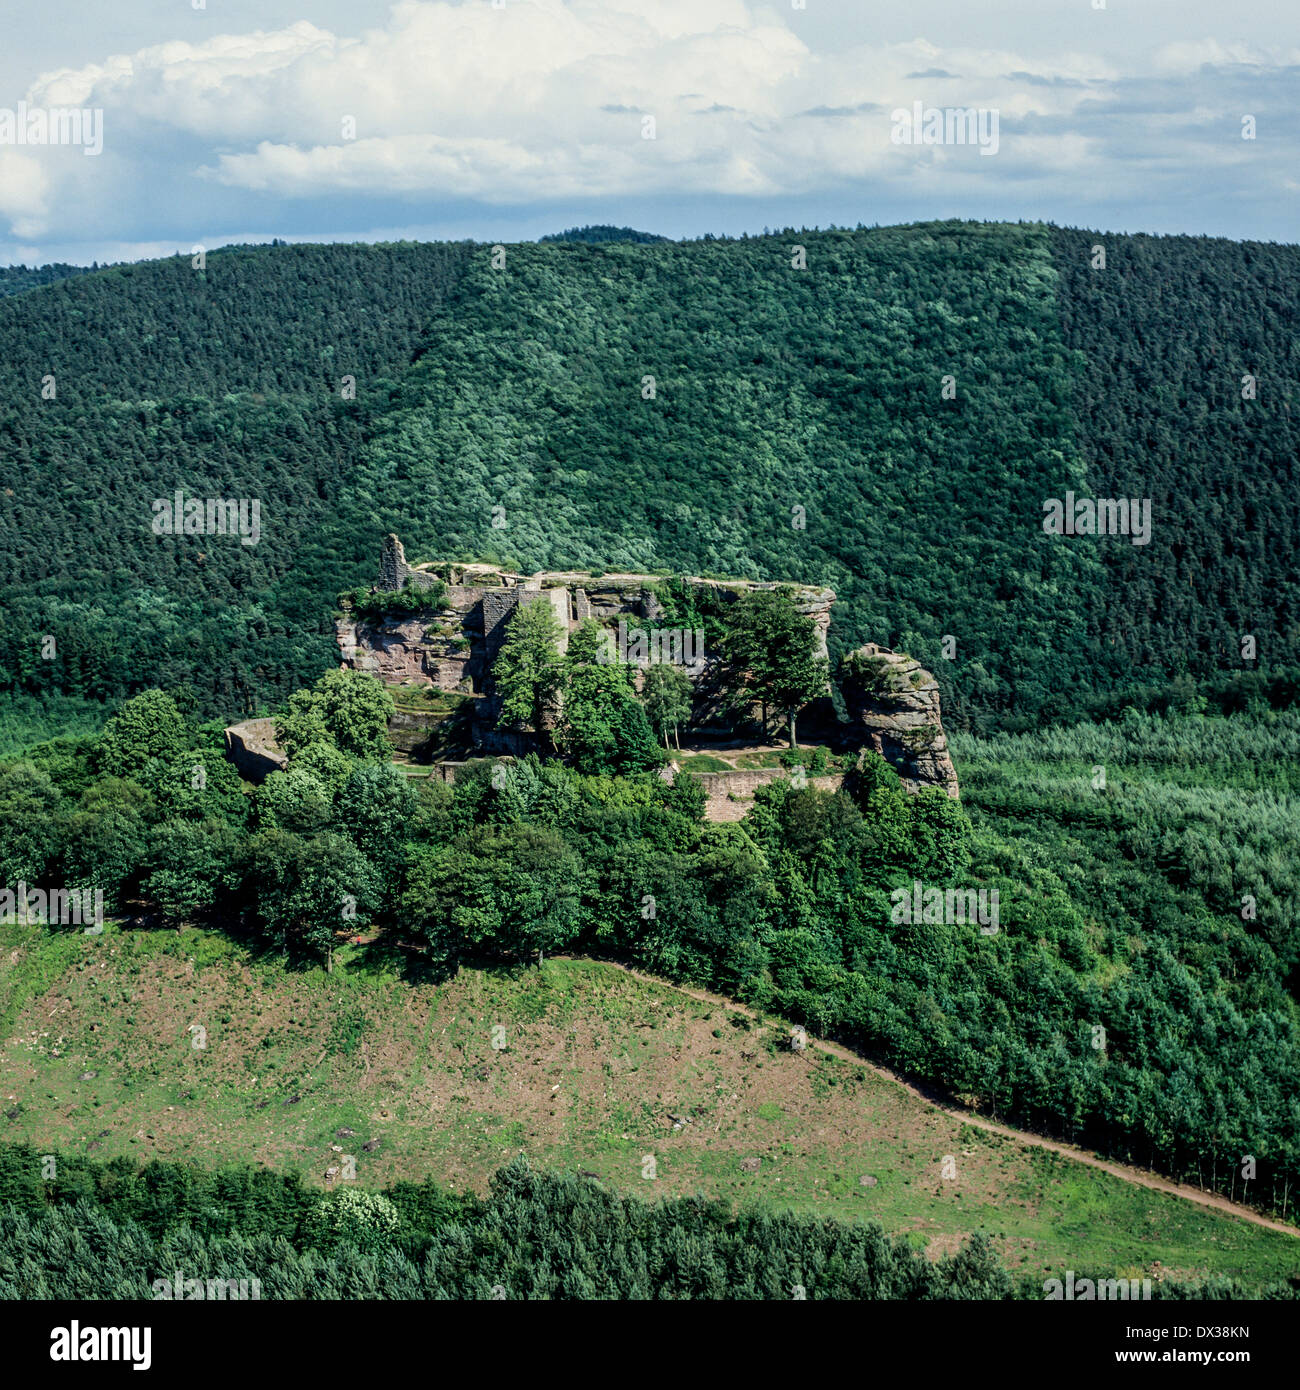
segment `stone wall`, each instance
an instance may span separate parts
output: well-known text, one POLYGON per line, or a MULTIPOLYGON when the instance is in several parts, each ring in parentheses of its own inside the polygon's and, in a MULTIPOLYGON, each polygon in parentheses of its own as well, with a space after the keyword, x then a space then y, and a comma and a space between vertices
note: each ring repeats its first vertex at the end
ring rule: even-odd
MULTIPOLYGON (((446 588, 438 609, 416 615, 402 614, 379 620, 355 620, 349 613, 335 625, 342 664, 369 671, 387 683, 410 682, 483 693, 489 689, 490 672, 510 617, 521 604, 542 599, 552 604, 562 630, 561 650, 567 646, 568 634, 589 617, 609 626, 621 618, 654 624, 661 610, 653 587, 662 576, 622 573, 599 576, 567 571, 546 572, 525 576, 493 566, 437 562, 413 567, 407 562, 401 541, 391 533, 382 544, 376 592, 394 592, 407 583, 428 587, 441 582, 446 588)), ((792 584, 798 609, 813 620, 821 656, 826 655, 833 590, 792 584)), ((787 586, 757 581, 724 581, 686 577, 684 582, 734 595, 787 586)), ((702 690, 707 690, 710 661, 688 673, 702 690)))
POLYGON ((379 577, 376 587, 381 591, 392 592, 400 590, 408 583, 417 588, 430 588, 438 581, 438 577, 421 570, 410 567, 406 560, 403 545, 397 536, 391 533, 385 537, 381 550, 379 577))
MULTIPOLYGON (((775 781, 788 779, 792 774, 784 767, 760 769, 740 769, 700 773, 680 772, 675 775, 691 775, 702 784, 706 794, 705 819, 712 822, 739 822, 751 807, 756 790, 775 781)), ((819 790, 833 792, 839 789, 843 781, 843 774, 806 775, 805 785, 819 790)))
POLYGON ((245 721, 225 730, 226 755, 231 760, 242 777, 258 784, 274 770, 283 770, 287 765, 287 757, 275 742, 274 722, 268 718, 245 721))
MULTIPOLYGON (((371 672, 387 684, 412 683, 481 696, 474 718, 475 744, 491 754, 525 752, 528 736, 502 734, 493 728, 497 709, 490 673, 511 616, 523 602, 549 601, 566 636, 589 616, 609 627, 624 617, 630 626, 655 623, 659 616, 655 575, 619 573, 599 576, 561 571, 524 576, 495 566, 439 562, 411 567, 398 537, 390 534, 383 543, 377 591, 394 591, 405 583, 447 586, 439 606, 417 614, 396 614, 380 620, 357 620, 346 614, 336 625, 342 664, 371 672)), ((909 791, 934 785, 957 797, 958 785, 942 726, 937 681, 912 658, 871 643, 846 657, 838 677, 849 717, 847 724, 835 714, 829 696, 808 706, 800 728, 839 749, 875 749, 896 768, 909 791)), ((814 623, 821 655, 825 655, 835 592, 823 587, 685 577, 685 582, 738 596, 749 591, 791 587, 797 607, 814 623)), ((706 725, 720 715, 716 660, 707 657, 697 668, 685 667, 695 686, 695 717, 706 725)), ((728 797, 742 794, 748 773, 702 775, 740 780, 710 798, 717 818, 739 818, 724 810, 739 805, 728 797)))

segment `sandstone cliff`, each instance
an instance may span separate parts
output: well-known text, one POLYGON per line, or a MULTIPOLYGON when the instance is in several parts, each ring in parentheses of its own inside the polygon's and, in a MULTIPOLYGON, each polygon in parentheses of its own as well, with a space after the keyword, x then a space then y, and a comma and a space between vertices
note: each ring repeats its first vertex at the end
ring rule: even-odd
POLYGON ((939 688, 932 675, 911 657, 868 643, 842 659, 840 685, 851 722, 860 735, 863 746, 875 749, 895 767, 907 788, 914 791, 929 786, 942 787, 952 798, 959 795, 958 782, 941 722, 939 688))
MULTIPOLYGON (((343 663, 376 675, 387 683, 412 683, 465 692, 480 692, 488 688, 490 672, 508 617, 522 604, 540 600, 551 603, 565 637, 588 618, 610 627, 620 618, 653 625, 661 617, 656 588, 665 576, 640 573, 615 573, 597 576, 571 570, 522 575, 495 566, 442 561, 410 566, 399 538, 390 534, 383 542, 375 594, 394 593, 406 588, 435 590, 428 609, 370 618, 346 612, 336 623, 336 638, 343 663)), ((793 588, 796 606, 815 624, 820 655, 825 657, 834 591, 824 588, 743 580, 723 581, 687 576, 683 582, 728 597, 759 589, 793 588)), ((696 679, 708 669, 706 665, 687 673, 696 679)))
MULTIPOLYGON (((432 687, 462 697, 461 718, 467 748, 479 753, 522 754, 530 747, 528 735, 497 730, 498 705, 490 673, 510 616, 522 603, 550 603, 565 637, 589 617, 611 631, 619 621, 652 627, 661 620, 660 575, 626 573, 599 575, 566 570, 522 575, 497 566, 444 561, 410 565, 399 538, 389 534, 382 546, 376 595, 413 589, 430 590, 428 606, 416 611, 341 615, 336 628, 342 663, 372 673, 387 684, 432 687)), ((959 788, 942 726, 937 682, 913 658, 870 643, 842 660, 839 677, 850 722, 838 724, 829 699, 814 702, 808 712, 819 737, 841 749, 872 748, 896 768, 909 791, 935 785, 956 798, 959 788)), ((824 587, 685 577, 684 583, 714 591, 724 602, 752 590, 790 587, 797 607, 814 623, 821 655, 825 656, 835 592, 824 587)), ((696 727, 710 728, 718 717, 717 664, 707 652, 700 664, 686 669, 695 686, 696 727)), ((403 714, 400 743, 418 757, 422 730, 436 725, 440 716, 403 714)))

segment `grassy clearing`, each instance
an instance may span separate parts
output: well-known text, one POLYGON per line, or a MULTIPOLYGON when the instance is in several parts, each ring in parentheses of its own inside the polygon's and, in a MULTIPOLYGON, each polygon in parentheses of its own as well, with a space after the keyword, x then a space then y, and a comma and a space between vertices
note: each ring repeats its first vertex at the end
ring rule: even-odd
POLYGON ((432 686, 400 685, 391 685, 387 687, 397 709, 404 712, 424 714, 446 718, 454 715, 471 696, 458 692, 442 690, 432 686))
MULTIPOLYGON (((788 749, 769 749, 742 751, 727 750, 723 756, 702 752, 678 757, 679 765, 685 770, 695 772, 774 769, 787 767, 791 756, 788 749)), ((832 773, 845 770, 853 763, 851 758, 834 755, 824 746, 802 745, 795 750, 795 759, 806 768, 816 773, 832 773)))
MULTIPOLYGON (((853 764, 853 758, 834 754, 826 745, 800 745, 795 751, 796 760, 807 769, 831 773, 845 770, 853 764)), ((790 756, 788 749, 739 753, 733 758, 732 765, 739 769, 761 769, 787 766, 790 756)))
POLYGON ((319 1183, 339 1148, 356 1155, 358 1180, 367 1186, 430 1173, 454 1188, 484 1190, 489 1173, 520 1151, 539 1164, 591 1171, 622 1191, 706 1194, 843 1218, 870 1217, 937 1253, 975 1229, 989 1232, 1013 1271, 1148 1267, 1275 1280, 1297 1270, 1297 1242, 988 1134, 923 1104, 867 1070, 822 1054, 784 1052, 778 1022, 758 1024, 597 962, 562 959, 522 972, 466 970, 446 986, 411 985, 367 947, 340 951, 333 977, 316 970, 294 974, 212 933, 124 933, 109 925, 99 937, 0 927, 0 1003, 4 1137, 97 1156, 190 1158, 205 1165, 244 1160, 298 1170, 319 1183), (940 1176, 947 1155, 956 1161, 956 1181, 940 1176))

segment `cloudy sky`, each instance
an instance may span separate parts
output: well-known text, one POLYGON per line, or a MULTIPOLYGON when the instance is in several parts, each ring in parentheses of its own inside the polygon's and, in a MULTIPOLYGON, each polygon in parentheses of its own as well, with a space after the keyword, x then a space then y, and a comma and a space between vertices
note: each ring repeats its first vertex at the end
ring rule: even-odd
POLYGON ((131 258, 251 239, 528 238, 588 221, 628 224, 674 236, 783 226, 898 222, 939 217, 1040 219, 1107 230, 1205 233, 1295 242, 1300 191, 1300 4, 1285 0, 906 0, 264 0, 79 0, 25 9, 0 48, 0 263, 131 258), (999 114, 996 155, 970 147, 895 143, 892 111, 975 106, 999 114), (23 113, 73 107, 102 113, 103 150, 17 142, 23 113))

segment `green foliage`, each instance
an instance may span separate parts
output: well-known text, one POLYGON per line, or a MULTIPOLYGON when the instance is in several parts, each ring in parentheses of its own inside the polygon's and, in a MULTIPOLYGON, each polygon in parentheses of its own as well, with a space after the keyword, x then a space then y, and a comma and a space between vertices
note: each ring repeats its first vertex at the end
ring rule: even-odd
POLYGON ((396 591, 375 591, 360 587, 340 592, 338 599, 340 607, 345 607, 358 617, 376 620, 442 608, 446 593, 446 584, 439 580, 424 586, 415 585, 408 579, 401 589, 396 591))
POLYGON ((387 729, 394 707, 393 697, 376 678, 366 673, 343 668, 327 672, 309 689, 295 692, 275 720, 277 742, 291 756, 317 743, 330 743, 347 756, 359 759, 385 759, 392 754, 387 729))
POLYGON ((165 921, 178 926, 198 919, 220 907, 231 907, 231 893, 240 885, 240 858, 244 848, 231 823, 215 819, 166 821, 153 832, 148 865, 140 890, 157 904, 165 921))
MULTIPOLYGON (((187 256, 78 274, 0 300, 0 356, 8 380, 38 380, 51 371, 59 382, 56 401, 17 391, 0 408, 0 459, 25 471, 23 488, 0 492, 0 578, 7 600, 0 618, 0 689, 51 701, 59 694, 114 704, 142 689, 189 680, 206 715, 273 706, 337 661, 330 614, 338 588, 372 581, 375 547, 324 536, 319 529, 338 506, 364 439, 395 378, 410 364, 433 305, 454 286, 469 252, 465 245, 263 246, 216 251, 198 273, 187 256), (156 536, 151 529, 153 499, 170 498, 179 487, 187 497, 261 499, 264 519, 276 511, 254 547, 224 536, 156 536), (357 378, 357 400, 341 399, 342 376, 357 378), (44 635, 57 639, 52 660, 40 654, 44 635)), ((32 271, 0 273, 0 290, 32 284, 32 271)))
POLYGON ((242 782, 232 763, 221 752, 210 749, 194 749, 168 758, 156 758, 147 763, 139 774, 139 782, 151 793, 162 816, 197 820, 216 818, 234 826, 243 826, 248 819, 250 803, 242 782))
POLYGON ((843 686, 868 697, 880 697, 891 693, 893 687, 892 674, 894 668, 888 658, 858 651, 853 651, 842 656, 838 673, 838 678, 843 686))
POLYGON ((308 744, 293 756, 291 768, 308 773, 320 784, 332 802, 348 783, 356 767, 356 761, 338 748, 333 742, 318 740, 308 744))
POLYGON ((587 618, 577 626, 570 635, 565 655, 565 667, 570 671, 580 666, 601 664, 609 660, 612 649, 608 635, 594 619, 587 618))
MULTIPOLYGON (((29 290, 56 283, 60 280, 89 273, 92 268, 62 263, 51 263, 38 267, 13 266, 0 268, 0 297, 24 293, 29 290)), ((97 263, 93 269, 99 269, 97 263)))
POLYGON ((668 730, 689 721, 692 711, 692 687, 690 679, 679 667, 665 663, 655 663, 645 673, 642 693, 646 714, 651 726, 668 746, 668 730))
MULTIPOLYGON (((57 1154, 56 1177, 42 1180, 41 1153, 24 1145, 0 1145, 0 1299, 151 1298, 156 1278, 181 1268, 187 1278, 255 1281, 261 1299, 485 1300, 499 1288, 509 1300, 637 1299, 786 1300, 896 1300, 1044 1298, 1042 1280, 1026 1275, 1013 1283, 982 1231, 954 1254, 931 1262, 906 1239, 886 1236, 877 1224, 741 1209, 692 1195, 649 1202, 570 1173, 543 1173, 519 1159, 495 1173, 486 1199, 449 1194, 432 1182, 400 1182, 380 1192, 346 1187, 322 1197, 296 1176, 246 1166, 209 1171, 176 1163, 98 1163, 74 1154, 57 1154)), ((1295 1299, 1295 1281, 1254 1288, 1224 1277, 1185 1281, 1167 1277, 1152 1284, 1153 1299, 1295 1299)), ((1088 1270, 1088 1277, 1113 1278, 1114 1270, 1088 1270)))
POLYGON ((500 649, 493 665, 493 680, 501 701, 500 723, 505 727, 528 728, 540 732, 563 685, 564 671, 559 651, 559 643, 563 630, 549 602, 536 599, 520 603, 510 617, 500 649))
POLYGON ((4 692, 0 705, 0 758, 22 753, 30 758, 42 739, 64 745, 88 741, 99 733, 109 713, 102 703, 51 692, 40 697, 10 690, 4 692))
MULTIPOLYGON (((810 269, 791 275, 783 238, 634 245, 608 238, 513 247, 506 278, 474 247, 264 247, 214 255, 202 280, 180 259, 62 279, 0 301, 0 353, 8 381, 59 375, 56 402, 17 392, 0 407, 0 454, 25 481, 0 495, 0 691, 10 698, 0 735, 25 758, 0 766, 0 866, 10 882, 101 886, 113 907, 249 927, 294 955, 320 958, 347 924, 409 912, 443 965, 469 950, 518 962, 540 949, 612 950, 806 1020, 1016 1119, 1232 1192, 1228 1152, 1261 1158, 1250 1198, 1277 1204, 1298 1186, 1293 1077, 1300 1071, 1296 714, 1300 672, 1288 663, 1300 616, 1293 503, 1296 249, 1191 239, 1107 238, 1112 274, 1088 269, 1088 232, 950 223, 804 234, 810 269), (333 664, 331 597, 372 578, 376 537, 393 529, 426 554, 484 555, 506 539, 519 565, 743 574, 832 585, 840 599, 831 640, 912 649, 940 680, 966 800, 907 795, 884 761, 865 754, 842 795, 774 783, 740 826, 703 826, 695 781, 658 782, 645 712, 577 634, 565 667, 539 601, 515 614, 497 674, 511 723, 538 726, 568 675, 565 736, 579 766, 489 763, 411 797, 382 767, 390 700, 370 678, 338 670, 289 698, 278 723, 292 762, 257 794, 255 832, 244 827, 247 801, 193 718, 274 704, 333 664), (277 498, 277 519, 256 546, 150 532, 150 502, 183 486, 189 495, 277 498), (1151 545, 1044 536, 1041 503, 1065 492, 1153 498, 1151 545), (957 883, 1002 893, 1002 932, 892 919, 895 890, 957 883), (94 752, 80 739, 27 745, 59 728, 87 730, 117 705, 94 752), (1243 402, 1234 363, 1246 362, 1273 394, 1243 402), (944 632, 979 634, 952 663, 934 659, 944 632), (1115 723, 1052 730, 1051 718, 1121 714, 1115 723), (653 400, 637 389, 648 359, 663 362, 653 400), (940 398, 935 362, 957 375, 957 398, 940 398), (790 498, 808 499, 807 529, 789 526, 790 498), (344 372, 366 385, 355 403, 337 396, 344 372), (489 522, 508 483, 510 529, 489 522), (1245 631, 1261 644, 1254 665, 1239 654, 1245 631)), ((793 712, 812 690, 803 630, 775 609, 665 581, 657 587, 667 618, 724 641, 757 695, 793 712)))
POLYGON ((0 886, 13 886, 23 882, 33 886, 45 882, 46 872, 57 851, 60 839, 56 817, 62 797, 50 776, 29 762, 17 762, 0 769, 0 886))
POLYGON ((729 697, 742 707, 759 701, 763 709, 763 727, 769 706, 783 713, 788 720, 790 748, 796 748, 796 714, 809 700, 826 691, 828 680, 828 662, 817 656, 816 630, 812 620, 799 613, 788 592, 756 590, 745 593, 727 612, 723 640, 723 653, 730 670, 729 697))
POLYGON ((464 952, 527 959, 539 951, 553 951, 573 940, 579 920, 579 860, 555 831, 527 824, 480 826, 447 846, 423 853, 414 860, 404 903, 405 915, 428 940, 434 960, 452 963, 464 952))
POLYGON ((370 763, 357 766, 338 796, 335 814, 339 825, 385 884, 393 884, 399 876, 408 828, 414 816, 416 796, 402 770, 389 765, 370 763))
POLYGON ((394 529, 425 554, 484 557, 505 542, 525 567, 672 569, 830 584, 838 594, 833 654, 871 639, 911 651, 939 678, 950 723, 992 728, 1160 702, 1181 675, 1213 702, 1254 689, 1277 704, 1300 613, 1300 584, 1285 561, 1298 548, 1287 486, 1300 416, 1286 408, 1300 372, 1289 314, 1300 266, 1297 248, 1196 238, 1106 237, 1110 272, 1090 270, 1095 232, 951 222, 906 227, 798 232, 809 269, 790 272, 787 236, 652 243, 598 227, 511 249, 508 274, 492 272, 486 248, 465 245, 271 246, 217 252, 200 274, 182 257, 70 276, 31 290, 28 270, 0 277, 26 291, 0 299, 0 364, 8 381, 58 376, 58 400, 15 392, 0 410, 0 458, 23 468, 24 488, 0 496, 0 690, 21 698, 45 731, 65 712, 188 680, 207 715, 277 705, 336 661, 330 618, 338 590, 372 582, 377 538, 394 529), (149 507, 180 487, 190 496, 277 499, 276 521, 253 547, 222 537, 154 536, 149 507), (1070 489, 1081 495, 1152 497, 1152 542, 1044 536, 1041 503, 1070 489), (1272 384, 1255 403, 1240 399, 1238 363, 1272 384), (949 663, 936 657, 947 632, 980 634, 949 663), (490 525, 504 478, 510 486, 509 530, 490 525), (663 362, 653 401, 637 389, 649 361, 663 362), (958 378, 957 398, 942 400, 935 362, 958 378), (1259 639, 1258 663, 1239 657, 1243 632, 1259 639), (808 508, 805 530, 790 526, 792 497, 808 508), (345 373, 360 384, 355 402, 339 397, 345 373))
POLYGON ((947 883, 955 881, 971 862, 969 818, 960 804, 940 788, 924 788, 908 799, 911 848, 909 859, 903 862, 920 878, 933 882, 947 883))
POLYGON ((571 228, 559 233, 548 234, 539 238, 540 243, 577 242, 596 245, 617 242, 640 244, 666 243, 669 238, 627 227, 619 227, 603 224, 571 228))
POLYGON ((1107 237, 1108 270, 1098 274, 1090 265, 1096 234, 1054 228, 1051 240, 1063 343, 1079 365, 1072 393, 1076 443, 1090 463, 1087 484, 1094 496, 1151 498, 1153 539, 1146 547, 1102 538, 1098 550, 1105 568, 1100 594, 1086 596, 1088 634, 1105 645, 1105 674, 1095 684, 1133 686, 1135 672, 1162 673, 1166 687, 1180 676, 1191 687, 1294 663, 1296 622, 1300 612, 1300 571, 1283 560, 1300 549, 1300 520, 1294 506, 1293 463, 1300 450, 1300 340, 1283 326, 1300 257, 1300 248, 1189 237, 1107 237), (1259 400, 1243 400, 1241 379, 1249 372, 1259 381, 1259 400), (1250 632, 1258 641, 1258 659, 1243 659, 1241 637, 1250 632))
POLYGON ((338 933, 365 925, 382 909, 383 888, 375 869, 347 838, 333 833, 305 836, 281 829, 263 829, 250 838, 244 863, 244 888, 253 905, 253 917, 258 930, 277 948, 293 956, 329 957, 338 933))
POLYGON ((150 824, 156 814, 156 804, 146 790, 134 782, 115 777, 98 779, 83 795, 79 804, 62 825, 62 876, 67 885, 103 890, 109 910, 120 909, 137 888, 149 852, 150 824))
POLYGON ((642 707, 637 701, 629 670, 617 664, 571 664, 563 688, 562 718, 557 733, 557 745, 579 772, 591 774, 634 774, 655 769, 664 762, 642 707))
POLYGON ((370 1253, 387 1250, 402 1224, 399 1210, 390 1199, 382 1194, 354 1188, 342 1188, 323 1197, 306 1222, 306 1237, 312 1246, 323 1251, 333 1251, 343 1246, 370 1253))
POLYGON ((993 1112, 1232 1193, 1237 1181, 1222 1152, 1253 1152, 1262 1167, 1248 1194, 1280 1205, 1300 1175, 1288 1080, 1299 1069, 1300 880, 1284 847, 1300 840, 1300 712, 1157 717, 1132 711, 1116 723, 985 739, 952 735, 966 795, 960 804, 934 790, 910 796, 882 757, 864 750, 839 794, 799 785, 800 770, 761 789, 741 825, 702 825, 700 784, 683 775, 670 787, 651 770, 610 775, 638 744, 618 714, 635 709, 655 760, 660 757, 623 669, 598 662, 581 642, 567 663, 572 731, 607 729, 583 747, 595 771, 529 758, 470 763, 451 785, 413 789, 399 770, 310 742, 256 793, 257 831, 244 829, 236 792, 208 760, 212 730, 196 731, 197 749, 145 762, 134 777, 97 776, 76 793, 100 753, 80 747, 36 749, 40 762, 15 761, 0 768, 0 865, 14 884, 102 887, 110 910, 138 903, 174 925, 199 919, 244 926, 298 959, 327 958, 338 933, 374 920, 412 930, 428 944, 428 964, 450 971, 467 955, 518 963, 559 950, 615 951, 662 972, 723 989, 873 1050, 922 1079, 974 1096, 993 1112), (896 909, 917 891, 1000 894, 998 931, 970 919, 900 918, 896 909))
POLYGON ((139 1171, 128 1162, 100 1165, 59 1155, 56 1180, 40 1181, 40 1155, 17 1145, 0 1147, 0 1298, 151 1298, 160 1272, 168 1285, 177 1268, 189 1279, 245 1280, 261 1299, 490 1299, 499 1288, 507 1299, 885 1299, 1008 1298, 1015 1289, 985 1240, 975 1239, 960 1254, 931 1263, 905 1240, 887 1238, 876 1225, 752 1211, 733 1213, 723 1204, 690 1196, 654 1202, 619 1196, 577 1175, 538 1173, 520 1159, 495 1174, 488 1199, 454 1198, 430 1184, 400 1183, 382 1193, 347 1187, 321 1197, 295 1178, 251 1169, 223 1169, 212 1175, 179 1165, 154 1163, 139 1171))
POLYGON ((285 829, 300 834, 309 834, 322 829, 331 821, 333 813, 333 799, 325 785, 308 770, 292 764, 287 770, 270 772, 256 793, 257 820, 260 827, 285 829))
POLYGON ((106 771, 127 776, 140 772, 151 758, 171 760, 189 747, 189 732, 173 698, 160 690, 150 690, 128 701, 108 722, 101 736, 98 747, 99 766, 106 771))
MULTIPOLYGON (((1042 535, 1040 505, 1082 462, 1070 439, 1071 359, 1061 349, 1048 229, 935 224, 914 228, 800 233, 811 269, 792 274, 784 237, 647 246, 578 244, 511 247, 508 278, 493 272, 485 255, 468 262, 455 299, 432 316, 428 351, 404 374, 402 390, 360 461, 355 486, 371 551, 380 515, 420 554, 484 553, 508 538, 512 559, 524 568, 671 569, 829 584, 843 602, 832 635, 846 647, 917 631, 921 657, 949 630, 976 632, 1001 684, 982 705, 1001 713, 1017 702, 1077 699, 1096 682, 1096 652, 1053 640, 1076 629, 1081 589, 1102 574, 1096 557, 1042 535), (948 403, 941 399, 934 361, 950 362, 968 388, 948 403), (652 401, 638 391, 650 343, 662 363, 652 401), (508 531, 491 529, 502 476, 511 479, 508 531), (790 498, 812 499, 805 531, 790 526, 790 498)), ((358 524, 340 515, 339 529, 352 535, 358 524)))

